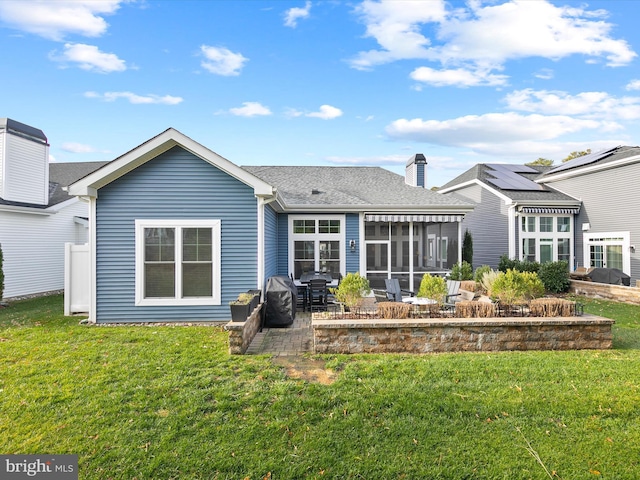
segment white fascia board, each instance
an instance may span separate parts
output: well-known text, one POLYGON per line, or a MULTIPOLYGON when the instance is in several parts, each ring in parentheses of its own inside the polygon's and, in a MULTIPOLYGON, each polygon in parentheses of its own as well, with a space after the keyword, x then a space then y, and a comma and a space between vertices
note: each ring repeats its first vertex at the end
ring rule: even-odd
POLYGON ((451 192, 465 188, 470 186, 477 185, 485 189, 490 192, 504 201, 506 205, 510 205, 513 201, 510 197, 481 181, 477 179, 474 179, 469 181, 443 189, 438 190, 438 193, 446 194, 451 192))
POLYGON ((635 163, 640 161, 640 155, 630 157, 611 162, 601 163, 603 164, 588 165, 550 175, 546 177, 539 178, 535 180, 537 183, 542 184, 568 179, 574 177, 585 175, 626 165, 635 163))
POLYGON ((20 206, 4 205, 0 205, 0 211, 15 213, 20 213, 47 216, 57 213, 47 209, 20 206))
POLYGON ((307 213, 351 213, 376 212, 377 214, 416 215, 463 215, 474 210, 474 206, 430 206, 418 207, 414 205, 408 206, 367 205, 287 205, 282 208, 282 212, 307 213))
POLYGON ((175 146, 181 147, 218 168, 254 189, 254 194, 262 196, 269 196, 274 194, 274 188, 270 185, 226 159, 174 129, 170 128, 109 163, 101 168, 69 186, 68 191, 70 195, 96 197, 99 189, 175 146))

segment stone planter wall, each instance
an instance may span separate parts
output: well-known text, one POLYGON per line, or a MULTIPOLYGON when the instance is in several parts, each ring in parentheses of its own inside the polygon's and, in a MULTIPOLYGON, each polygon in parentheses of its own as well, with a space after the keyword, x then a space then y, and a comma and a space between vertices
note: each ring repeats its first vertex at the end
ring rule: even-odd
POLYGON ((262 310, 266 305, 263 302, 256 307, 245 322, 236 322, 232 321, 225 325, 225 330, 229 331, 229 354, 234 355, 240 355, 245 353, 261 326, 262 310))
POLYGON ((570 288, 569 292, 593 298, 599 298, 640 305, 640 288, 620 285, 613 285, 577 280, 571 280, 570 288))
POLYGON ((448 319, 400 320, 338 320, 312 319, 315 353, 330 353, 421 353, 487 351, 600 349, 609 349, 612 345, 612 330, 613 320, 591 315, 577 317, 524 318, 520 317, 473 319, 452 318, 448 319))

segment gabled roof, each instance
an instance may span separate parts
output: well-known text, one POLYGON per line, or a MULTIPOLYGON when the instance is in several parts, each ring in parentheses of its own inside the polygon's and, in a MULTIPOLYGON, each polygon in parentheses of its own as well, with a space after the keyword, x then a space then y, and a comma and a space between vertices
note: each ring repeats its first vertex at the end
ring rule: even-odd
POLYGON ((106 165, 69 186, 68 192, 72 195, 96 197, 99 189, 177 145, 211 164, 254 189, 255 195, 271 197, 275 192, 273 187, 262 180, 258 178, 178 131, 170 128, 110 162, 106 165))
POLYGON ((551 168, 538 178, 537 182, 548 182, 585 174, 604 169, 612 168, 623 165, 640 161, 640 147, 636 146, 616 146, 618 147, 609 148, 583 156, 579 157, 555 167, 551 168))
POLYGON ((410 186, 405 183, 404 177, 379 167, 356 167, 352 166, 340 167, 314 166, 243 166, 245 170, 277 187, 279 205, 286 210, 323 210, 362 211, 366 210, 395 211, 404 210, 408 211, 451 210, 464 212, 472 210, 473 205, 462 200, 442 195, 428 189, 410 186))
POLYGON ((560 192, 538 181, 544 173, 552 167, 505 164, 506 167, 524 180, 519 189, 515 187, 510 188, 504 183, 494 181, 501 175, 495 168, 498 164, 478 164, 441 187, 439 191, 443 193, 454 192, 471 184, 479 184, 496 192, 514 202, 523 203, 554 205, 580 205, 580 201, 570 196, 560 192), (530 181, 530 188, 525 187, 530 181))
POLYGON ((21 202, 10 202, 0 198, 0 205, 4 205, 8 206, 34 208, 43 210, 74 198, 74 197, 62 189, 75 181, 98 169, 109 162, 67 162, 63 163, 49 163, 49 201, 47 205, 38 205, 21 202))

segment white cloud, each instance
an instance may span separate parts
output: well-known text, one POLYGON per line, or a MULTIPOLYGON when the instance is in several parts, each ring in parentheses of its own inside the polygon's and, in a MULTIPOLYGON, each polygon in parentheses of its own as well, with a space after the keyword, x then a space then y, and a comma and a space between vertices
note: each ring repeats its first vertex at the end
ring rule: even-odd
POLYGON ((115 13, 123 2, 123 0, 58 0, 38 1, 16 0, 2 0, 0 4, 0 19, 17 29, 38 35, 51 40, 60 41, 68 34, 77 34, 89 37, 97 37, 103 35, 109 26, 102 16, 115 13))
POLYGON ((503 86, 507 84, 508 77, 505 75, 495 75, 486 70, 470 70, 462 68, 454 69, 437 70, 427 67, 419 67, 412 72, 410 76, 413 80, 435 86, 456 86, 460 87, 483 86, 503 86))
POLYGON ((224 76, 235 76, 239 75, 240 71, 248 60, 243 54, 232 52, 228 48, 203 45, 200 48, 205 58, 200 65, 211 73, 224 76))
POLYGON ((535 77, 544 80, 549 80, 554 78, 554 71, 550 69, 544 68, 534 74, 535 77))
POLYGON ((386 166, 390 165, 397 166, 399 165, 404 166, 410 156, 397 154, 395 155, 386 155, 366 157, 359 156, 351 157, 330 156, 325 158, 328 162, 339 165, 354 165, 377 166, 386 166))
POLYGON ((65 43, 64 50, 60 55, 55 51, 49 54, 50 59, 62 63, 76 63, 79 68, 89 71, 100 73, 107 73, 125 71, 127 68, 125 61, 119 58, 115 54, 102 52, 96 46, 83 44, 77 44, 65 43))
POLYGON ((305 19, 309 17, 310 13, 311 6, 311 2, 307 1, 304 8, 295 7, 291 8, 285 12, 285 26, 295 28, 299 19, 305 19))
POLYGON ((637 79, 633 80, 626 85, 626 89, 631 91, 632 90, 640 90, 640 79, 637 79))
POLYGON ((584 118, 631 120, 640 118, 640 97, 626 97, 616 98, 605 92, 584 92, 574 95, 561 91, 553 91, 526 89, 510 93, 505 98, 508 107, 515 110, 552 115, 557 114, 579 116, 584 118))
POLYGON ((64 142, 61 146, 61 150, 72 153, 92 153, 96 152, 96 149, 88 145, 74 142, 64 142))
POLYGON ((231 108, 229 111, 233 115, 246 117, 263 116, 267 116, 272 114, 269 108, 264 106, 257 102, 243 102, 242 107, 231 108))
POLYGON ((94 98, 101 99, 107 102, 113 102, 121 98, 128 100, 132 104, 153 104, 176 105, 182 102, 184 98, 167 95, 161 96, 152 94, 144 95, 144 96, 125 91, 121 92, 105 92, 103 95, 96 92, 88 91, 83 95, 87 98, 94 98))
POLYGON ((310 117, 319 118, 325 120, 334 119, 339 117, 343 115, 343 111, 338 108, 326 104, 319 107, 319 111, 305 114, 305 116, 310 117))
POLYGON ((538 141, 554 139, 564 134, 573 133, 587 129, 615 129, 617 125, 586 119, 578 119, 564 115, 546 116, 537 114, 525 115, 511 113, 492 113, 481 115, 470 115, 443 121, 416 119, 400 119, 393 122, 385 128, 387 133, 393 139, 403 139, 449 146, 476 148, 482 150, 486 145, 505 144, 515 142, 525 142, 532 138, 538 141))
POLYGON ((603 20, 606 11, 581 8, 557 7, 546 1, 509 1, 498 4, 476 1, 468 2, 466 7, 446 11, 444 1, 412 2, 385 0, 377 2, 368 0, 355 10, 366 23, 366 36, 374 37, 381 49, 361 52, 350 62, 353 68, 368 69, 377 65, 403 59, 423 59, 440 62, 444 67, 463 66, 471 70, 479 68, 486 70, 500 69, 507 60, 531 57, 557 59, 576 54, 587 56, 589 60, 604 58, 609 66, 628 65, 637 55, 625 40, 616 39, 611 36, 612 25, 603 20), (434 31, 427 37, 421 30, 425 25, 434 31))
POLYGON ((420 32, 420 24, 444 21, 446 14, 445 0, 435 0, 426 2, 418 1, 383 0, 379 2, 370 0, 366 0, 354 10, 362 19, 366 26, 366 32, 365 36, 374 38, 383 49, 359 53, 351 62, 352 67, 359 69, 369 69, 376 65, 403 59, 420 58, 429 58, 429 48, 431 41, 420 32))

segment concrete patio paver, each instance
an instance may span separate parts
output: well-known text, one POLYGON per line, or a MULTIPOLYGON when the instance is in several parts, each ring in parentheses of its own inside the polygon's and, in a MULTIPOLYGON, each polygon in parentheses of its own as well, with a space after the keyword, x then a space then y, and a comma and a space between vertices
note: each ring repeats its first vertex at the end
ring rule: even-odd
POLYGON ((263 328, 262 332, 258 332, 245 353, 249 355, 264 354, 269 354, 277 356, 291 356, 313 351, 313 343, 311 325, 311 314, 308 312, 297 312, 293 323, 290 327, 274 328, 263 328))

